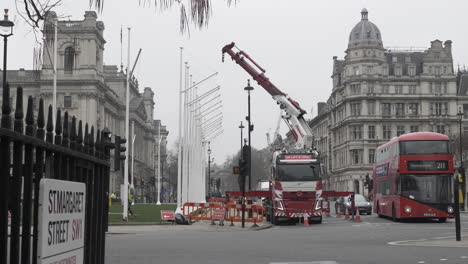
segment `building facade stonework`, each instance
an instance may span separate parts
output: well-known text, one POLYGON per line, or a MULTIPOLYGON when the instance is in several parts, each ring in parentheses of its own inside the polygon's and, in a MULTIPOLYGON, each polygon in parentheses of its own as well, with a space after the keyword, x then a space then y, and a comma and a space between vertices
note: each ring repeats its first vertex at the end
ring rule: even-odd
MULTIPOLYGON (((82 21, 58 21, 55 12, 49 12, 44 28, 43 59, 41 70, 15 70, 7 71, 7 80, 12 88, 12 96, 17 86, 23 86, 26 101, 28 96, 32 96, 37 110, 39 98, 43 98, 46 106, 53 103, 53 70, 54 20, 57 24, 57 108, 63 112, 67 111, 70 116, 75 116, 96 130, 108 129, 114 135, 125 136, 125 109, 126 75, 122 68, 112 65, 104 65, 104 23, 97 20, 97 14, 92 11, 86 11, 82 21)), ((145 179, 146 187, 140 189, 140 196, 136 199, 155 200, 154 189, 149 186, 150 182, 155 183, 158 171, 157 156, 158 143, 162 141, 161 154, 165 156, 167 138, 168 132, 159 120, 153 120, 154 104, 154 93, 150 87, 144 88, 144 92, 139 93, 139 84, 137 78, 132 78, 130 82, 130 137, 127 141, 129 167, 133 166, 133 176, 135 182, 145 179), (133 141, 133 135, 135 135, 134 158, 131 152, 133 141)), ((111 150, 111 165, 110 192, 120 194, 120 186, 123 182, 123 168, 119 171, 114 171, 114 154, 111 150)))
POLYGON ((367 195, 367 190, 364 186, 366 175, 372 177, 372 168, 376 148, 394 137, 410 132, 427 131, 437 132, 451 136, 458 134, 458 104, 456 74, 454 73, 451 47, 452 43, 449 39, 444 42, 437 40, 432 41, 429 48, 422 50, 384 48, 381 33, 377 26, 368 20, 368 13, 365 8, 361 13, 361 21, 351 30, 344 60, 333 57, 333 67, 332 76, 333 88, 326 103, 319 103, 319 115, 309 122, 314 135, 314 142, 321 154, 324 168, 324 187, 330 190, 351 191, 367 195))

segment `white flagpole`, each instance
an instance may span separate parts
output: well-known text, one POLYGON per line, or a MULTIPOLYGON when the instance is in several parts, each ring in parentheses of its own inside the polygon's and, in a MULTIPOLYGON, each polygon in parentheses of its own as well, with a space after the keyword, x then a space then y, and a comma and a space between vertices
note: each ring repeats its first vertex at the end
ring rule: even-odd
POLYGON ((178 164, 177 187, 177 204, 178 210, 181 210, 182 204, 181 193, 182 195, 182 128, 183 124, 182 122, 183 116, 182 114, 183 110, 183 106, 182 99, 183 95, 182 91, 183 91, 182 81, 183 65, 182 60, 183 62, 183 47, 180 47, 180 65, 179 88, 179 117, 178 140, 178 164))
MULTIPOLYGON (((127 71, 126 95, 125 128, 125 137, 128 142, 129 140, 129 113, 130 91, 130 53, 130 34, 131 28, 128 28, 128 41, 127 64, 127 71)), ((123 219, 128 221, 128 183, 129 185, 128 178, 128 174, 129 170, 128 166, 129 162, 128 153, 128 148, 127 146, 125 153, 126 158, 124 168, 124 190, 123 200, 124 198, 123 205, 123 219)), ((118 152, 117 155, 121 155, 118 152)))
POLYGON ((57 38, 58 18, 54 18, 54 54, 53 61, 54 59, 53 66, 53 122, 55 128, 55 126, 57 109, 57 38))

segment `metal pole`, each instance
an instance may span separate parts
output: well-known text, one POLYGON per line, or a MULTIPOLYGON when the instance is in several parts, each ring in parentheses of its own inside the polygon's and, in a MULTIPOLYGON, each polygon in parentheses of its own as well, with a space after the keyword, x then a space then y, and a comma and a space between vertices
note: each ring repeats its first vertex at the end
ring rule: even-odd
MULTIPOLYGON (((6 90, 7 67, 7 36, 4 36, 4 50, 3 69, 3 97, 5 101, 6 99, 4 98, 9 98, 9 92, 7 88, 6 90)), ((10 104, 12 103, 11 101, 10 104)))
POLYGON ((178 139, 178 162, 177 185, 177 207, 179 211, 182 205, 181 199, 182 187, 182 124, 183 126, 182 119, 183 107, 182 100, 183 93, 182 92, 183 88, 182 84, 183 62, 183 47, 180 47, 180 64, 179 87, 179 116, 178 139))
POLYGON ((134 180, 133 182, 134 174, 134 145, 136 137, 135 128, 135 121, 132 121, 132 135, 133 133, 132 142, 132 151, 131 149, 132 155, 131 153, 132 159, 131 175, 130 180, 130 188, 133 189, 134 189, 134 180))
POLYGON ((248 85, 243 89, 247 90, 248 94, 248 118, 247 116, 248 124, 248 135, 249 155, 248 165, 249 185, 249 192, 251 189, 251 183, 252 179, 251 174, 251 150, 251 133, 252 129, 251 120, 251 112, 250 95, 250 91, 254 89, 250 85, 250 80, 248 80, 248 85))
POLYGON ((210 195, 211 185, 210 178, 211 180, 211 167, 210 169, 211 163, 211 154, 210 143, 208 140, 208 156, 209 154, 208 159, 208 196, 211 197, 210 195))
POLYGON ((242 121, 241 122, 239 127, 240 129, 240 159, 242 159, 242 145, 243 141, 242 143, 243 139, 243 129, 244 127, 242 121))
MULTIPOLYGON (((459 111, 459 117, 460 115, 459 122, 459 126, 460 148, 460 173, 463 175, 465 175, 463 159, 463 149, 462 130, 462 123, 463 113, 460 108, 459 111)), ((460 203, 460 210, 463 211, 464 211, 464 209, 465 201, 464 201, 460 203)), ((462 187, 461 185, 463 184, 459 183, 460 187, 462 187)), ((462 194, 464 194, 463 192, 462 190, 462 194)))
MULTIPOLYGON (((127 73, 126 94, 126 101, 125 122, 125 138, 129 141, 129 114, 130 92, 130 34, 131 28, 127 28, 128 30, 128 40, 127 63, 127 70, 126 75, 127 73)), ((123 205, 123 219, 128 221, 128 174, 129 170, 128 165, 128 148, 126 148, 125 154, 126 158, 124 164, 124 190, 123 200, 124 198, 123 205)))
POLYGON ((161 146, 160 147, 161 141, 161 133, 160 135, 161 129, 161 121, 159 122, 158 131, 159 140, 158 145, 158 184, 157 201, 157 205, 161 205, 160 199, 161 183, 161 165, 160 154, 161 154, 160 150, 161 146))
POLYGON ((59 19, 55 18, 54 23, 54 54, 53 61, 54 59, 53 66, 53 122, 55 128, 56 117, 57 107, 57 34, 58 20, 59 19))

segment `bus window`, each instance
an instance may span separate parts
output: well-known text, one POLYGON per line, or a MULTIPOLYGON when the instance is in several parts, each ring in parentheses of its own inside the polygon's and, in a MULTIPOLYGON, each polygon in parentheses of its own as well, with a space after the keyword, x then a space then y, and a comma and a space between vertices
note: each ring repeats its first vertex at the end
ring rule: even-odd
POLYGON ((450 154, 450 151, 448 141, 439 141, 434 140, 430 141, 404 141, 400 142, 400 154, 406 155, 429 154, 450 154))

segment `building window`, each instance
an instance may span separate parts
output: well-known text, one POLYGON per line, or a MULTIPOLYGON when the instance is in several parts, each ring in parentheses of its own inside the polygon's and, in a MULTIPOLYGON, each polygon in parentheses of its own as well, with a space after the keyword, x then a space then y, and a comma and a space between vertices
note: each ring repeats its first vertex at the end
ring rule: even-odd
POLYGON ((350 86, 351 90, 351 94, 354 95, 360 94, 361 92, 361 88, 360 84, 351 84, 350 86))
POLYGON ((373 94, 375 93, 374 89, 374 85, 371 83, 369 83, 368 86, 368 94, 374 95, 373 94))
POLYGON ((390 139, 391 137, 391 126, 385 125, 383 127, 383 139, 390 139))
POLYGON ((407 56, 405 58, 405 63, 410 63, 411 61, 411 57, 407 56))
POLYGON ((351 127, 350 125, 351 131, 351 139, 355 140, 360 139, 362 139, 362 125, 352 125, 351 127))
POLYGON ((389 103, 383 103, 381 104, 382 108, 382 115, 385 116, 391 116, 391 104, 389 103))
POLYGON ((72 107, 72 97, 70 96, 64 96, 64 106, 65 108, 69 108, 72 107))
POLYGON ((371 139, 375 139, 375 126, 368 126, 368 138, 371 139))
POLYGON ((368 101, 367 105, 368 111, 368 115, 375 115, 375 101, 368 101))
POLYGON ((416 86, 415 85, 411 85, 410 87, 409 85, 409 94, 416 94, 416 86))
POLYGON ((373 164, 374 162, 375 149, 369 149, 368 152, 368 162, 369 164, 373 164))
POLYGON ((367 74, 372 75, 374 70, 373 71, 373 66, 367 66, 367 74))
POLYGON ((419 126, 410 126, 410 132, 412 133, 419 132, 419 126))
POLYGON ((409 66, 408 69, 408 75, 413 76, 416 74, 416 70, 415 66, 409 66))
POLYGON ((399 76, 402 75, 402 69, 400 65, 396 65, 398 66, 395 66, 395 75, 399 76))
POLYGON ((441 73, 441 67, 440 66, 436 66, 434 67, 435 73, 435 75, 440 75, 441 73))
POLYGON ((389 85, 383 85, 382 88, 382 93, 384 94, 388 94, 389 92, 389 85))
POLYGON ((359 69, 359 67, 353 67, 353 75, 355 75, 355 76, 360 74, 359 69))
POLYGON ((436 128, 436 132, 438 133, 445 134, 445 125, 437 125, 436 128))
POLYGON ((75 52, 73 47, 68 47, 65 49, 64 60, 64 71, 70 73, 73 71, 74 66, 74 62, 75 52))
POLYGON ((445 103, 437 102, 435 103, 431 103, 431 111, 432 115, 438 116, 447 115, 448 111, 448 103, 445 103))
POLYGON ((429 74, 432 74, 432 66, 429 66, 429 74))
POLYGON ((418 115, 418 103, 410 103, 409 106, 409 114, 412 115, 418 115))
POLYGON ((353 149, 355 150, 350 150, 351 154, 351 158, 352 164, 361 164, 362 162, 362 149, 353 149))
POLYGON ((382 69, 383 75, 388 75, 388 67, 386 66, 385 65, 382 69))
POLYGON ((392 57, 392 62, 395 63, 397 62, 397 57, 395 56, 392 57))
POLYGON ((442 90, 441 89, 441 83, 437 82, 436 84, 435 82, 435 93, 437 94, 441 94, 442 90))
POLYGON ((402 103, 398 103, 396 104, 395 105, 395 110, 396 116, 404 116, 404 104, 402 103))
POLYGON ((403 86, 401 85, 396 85, 395 88, 395 94, 402 94, 403 92, 403 86))
POLYGON ((352 103, 351 106, 351 116, 360 116, 361 114, 361 103, 352 103))
POLYGON ((397 126, 397 136, 399 136, 405 134, 405 127, 403 126, 397 126))

